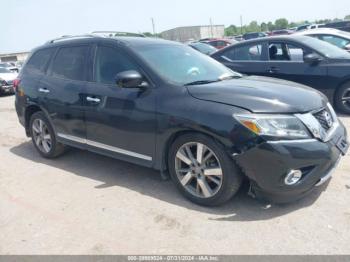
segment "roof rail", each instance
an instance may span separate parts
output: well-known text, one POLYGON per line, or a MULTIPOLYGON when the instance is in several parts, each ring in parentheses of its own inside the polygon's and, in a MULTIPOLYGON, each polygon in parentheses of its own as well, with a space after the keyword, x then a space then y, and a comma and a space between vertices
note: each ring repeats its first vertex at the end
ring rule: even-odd
POLYGON ((62 41, 75 39, 84 38, 89 38, 98 37, 97 35, 91 34, 84 34, 82 35, 64 35, 60 37, 56 38, 53 39, 46 42, 48 44, 57 42, 62 41))
POLYGON ((145 35, 140 33, 125 32, 115 31, 94 31, 90 33, 94 35, 99 35, 105 37, 124 37, 122 36, 131 37, 145 37, 145 35))

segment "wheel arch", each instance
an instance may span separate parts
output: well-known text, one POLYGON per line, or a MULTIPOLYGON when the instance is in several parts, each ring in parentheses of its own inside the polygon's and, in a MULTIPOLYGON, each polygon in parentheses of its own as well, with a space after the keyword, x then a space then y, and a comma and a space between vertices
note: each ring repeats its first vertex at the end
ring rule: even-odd
POLYGON ((40 111, 44 113, 51 125, 55 133, 55 127, 54 127, 47 111, 43 108, 37 104, 33 103, 34 104, 30 104, 26 107, 24 115, 25 119, 25 131, 27 136, 29 137, 30 135, 29 123, 30 123, 31 116, 35 113, 40 111))
POLYGON ((205 130, 201 130, 188 128, 186 129, 178 130, 170 134, 165 141, 161 149, 160 165, 159 170, 164 171, 168 170, 168 162, 169 150, 174 141, 179 137, 184 135, 193 133, 194 134, 201 134, 211 138, 217 142, 219 144, 224 147, 224 143, 218 138, 218 136, 212 133, 205 130))

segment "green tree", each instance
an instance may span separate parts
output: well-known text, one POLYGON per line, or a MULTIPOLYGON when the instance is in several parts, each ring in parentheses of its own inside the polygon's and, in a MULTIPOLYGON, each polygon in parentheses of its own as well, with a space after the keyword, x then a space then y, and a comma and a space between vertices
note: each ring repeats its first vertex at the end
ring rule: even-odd
POLYGON ((276 29, 274 24, 270 21, 269 23, 268 21, 267 27, 268 25, 268 30, 271 31, 275 30, 276 29))
POLYGON ((260 27, 262 32, 264 32, 269 31, 268 26, 268 24, 264 22, 262 23, 261 23, 260 27))
POLYGON ((237 34, 238 32, 238 30, 236 26, 234 25, 230 25, 229 27, 225 28, 225 36, 232 36, 237 34))
POLYGON ((275 25, 276 29, 284 29, 288 28, 288 20, 284 18, 279 18, 281 19, 277 19, 275 22, 275 25))
POLYGON ((258 21, 252 21, 247 27, 246 25, 246 29, 245 31, 249 33, 250 32, 260 32, 261 29, 257 22, 258 21))
POLYGON ((350 15, 346 15, 348 16, 345 16, 344 20, 350 20, 350 15))

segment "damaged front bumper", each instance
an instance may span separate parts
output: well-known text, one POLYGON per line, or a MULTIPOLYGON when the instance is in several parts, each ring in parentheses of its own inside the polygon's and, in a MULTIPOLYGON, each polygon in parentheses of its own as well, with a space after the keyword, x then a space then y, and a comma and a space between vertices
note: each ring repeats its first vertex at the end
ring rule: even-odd
POLYGON ((342 156, 346 154, 349 146, 347 140, 346 128, 340 123, 330 139, 326 143, 317 139, 294 140, 276 141, 265 141, 242 153, 234 155, 234 160, 240 167, 243 173, 250 179, 252 192, 258 197, 277 203, 281 203, 290 202, 301 198, 319 186, 326 183, 331 177, 342 156), (296 183, 288 186, 285 182, 286 175, 292 170, 300 170, 302 173, 301 179, 296 183))

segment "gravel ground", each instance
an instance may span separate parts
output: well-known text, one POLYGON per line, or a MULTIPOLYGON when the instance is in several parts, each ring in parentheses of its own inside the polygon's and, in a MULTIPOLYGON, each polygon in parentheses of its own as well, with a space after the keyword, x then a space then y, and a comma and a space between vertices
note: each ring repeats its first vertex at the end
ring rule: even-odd
MULTIPOLYGON (((307 198, 292 204, 281 206, 271 206, 262 204, 247 196, 243 190, 230 202, 220 208, 205 208, 194 205, 181 196, 170 181, 161 181, 158 172, 95 154, 74 149, 56 160, 45 160, 38 155, 19 123, 14 108, 14 96, 0 97, 0 254, 350 254, 350 155, 345 156, 324 193, 315 192, 307 198)), ((350 131, 350 116, 342 118, 350 131)))

